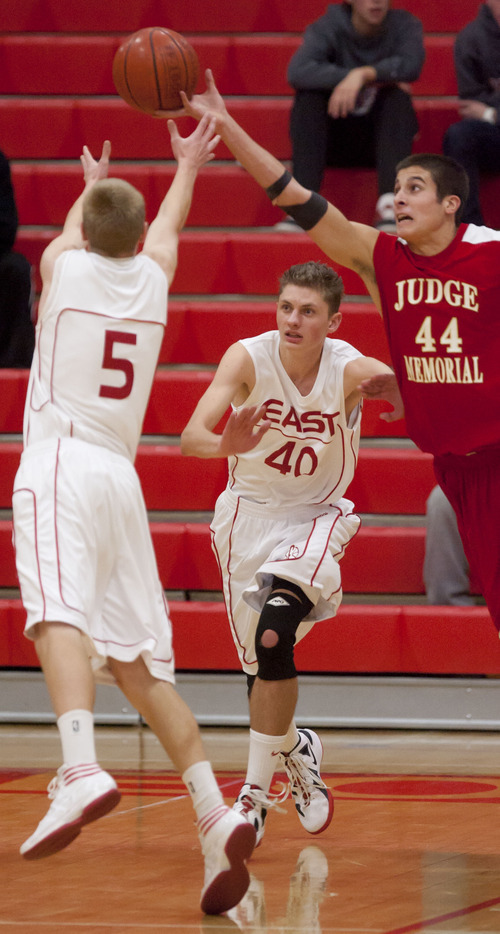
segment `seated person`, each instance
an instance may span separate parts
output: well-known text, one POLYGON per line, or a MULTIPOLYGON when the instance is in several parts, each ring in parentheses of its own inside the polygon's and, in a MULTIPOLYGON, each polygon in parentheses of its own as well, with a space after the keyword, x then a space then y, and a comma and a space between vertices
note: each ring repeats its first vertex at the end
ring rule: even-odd
MULTIPOLYGON (((370 0, 348 0, 329 5, 325 14, 307 28, 302 44, 290 61, 287 76, 296 93, 290 120, 293 175, 305 187, 319 193, 326 165, 345 167, 361 166, 376 167, 379 193, 374 222, 377 227, 391 233, 395 232, 393 187, 398 162, 410 154, 418 123, 409 91, 409 83, 418 79, 424 60, 423 29, 420 20, 404 10, 390 10, 390 0, 381 0, 375 7, 370 0)), ((275 226, 280 230, 297 230, 297 225, 290 219, 275 226)))
POLYGON ((31 266, 27 259, 20 253, 12 251, 18 227, 18 216, 11 179, 9 160, 0 150, 0 367, 30 368, 35 340, 34 325, 32 319, 32 303, 33 295, 31 266))
POLYGON ((459 161, 468 172, 470 188, 469 195, 464 211, 463 221, 481 226, 484 222, 480 202, 480 172, 499 173, 500 164, 500 0, 486 0, 481 4, 476 18, 458 33, 454 48, 455 66, 460 100, 459 105, 460 120, 449 127, 443 139, 443 152, 459 161))
POLYGON ((437 484, 430 494, 426 504, 426 520, 427 532, 423 574, 425 587, 429 603, 435 605, 473 606, 476 602, 470 591, 469 567, 458 530, 455 512, 441 488, 437 484))

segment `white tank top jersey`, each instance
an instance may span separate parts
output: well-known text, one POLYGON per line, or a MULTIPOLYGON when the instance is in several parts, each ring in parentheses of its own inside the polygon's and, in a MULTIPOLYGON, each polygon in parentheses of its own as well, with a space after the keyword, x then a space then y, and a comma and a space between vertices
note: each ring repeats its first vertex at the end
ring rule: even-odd
POLYGON ((347 423, 345 413, 343 380, 345 364, 361 355, 352 345, 340 340, 326 338, 316 381, 310 393, 303 397, 286 372, 279 357, 279 331, 272 331, 240 341, 252 358, 255 367, 256 383, 244 406, 266 404, 266 417, 272 424, 255 449, 245 454, 228 458, 229 472, 228 488, 237 495, 249 500, 274 506, 288 506, 335 502, 343 496, 353 477, 358 454, 361 418, 361 404, 356 407, 347 423))
POLYGON ((115 259, 81 249, 64 251, 56 260, 53 279, 41 319, 37 326, 36 348, 31 369, 24 416, 24 442, 26 446, 57 437, 72 437, 103 446, 134 461, 166 323, 168 284, 165 274, 159 265, 146 255, 115 259))

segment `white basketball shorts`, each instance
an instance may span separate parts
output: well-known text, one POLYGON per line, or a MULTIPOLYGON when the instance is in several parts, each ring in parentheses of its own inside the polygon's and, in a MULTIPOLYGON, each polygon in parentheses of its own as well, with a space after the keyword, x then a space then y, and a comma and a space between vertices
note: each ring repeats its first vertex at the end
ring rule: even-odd
POLYGON ((17 568, 23 604, 27 614, 25 634, 33 639, 33 626, 40 621, 57 621, 75 626, 87 636, 90 655, 98 680, 109 681, 111 677, 105 662, 108 656, 128 663, 141 655, 151 673, 161 680, 174 681, 174 663, 171 626, 167 605, 159 578, 141 486, 133 464, 124 457, 105 448, 72 438, 63 438, 37 444, 24 450, 15 480, 13 498, 14 538, 17 568))
POLYGON ((224 597, 231 630, 243 670, 250 674, 256 674, 255 635, 260 613, 270 591, 273 575, 296 582, 315 606, 299 626, 296 635, 296 643, 308 633, 315 622, 335 616, 342 599, 341 577, 338 563, 342 557, 348 544, 360 526, 360 518, 353 512, 354 504, 345 498, 332 505, 310 505, 294 507, 270 507, 239 498, 226 489, 218 499, 211 527, 212 545, 221 570, 224 597))

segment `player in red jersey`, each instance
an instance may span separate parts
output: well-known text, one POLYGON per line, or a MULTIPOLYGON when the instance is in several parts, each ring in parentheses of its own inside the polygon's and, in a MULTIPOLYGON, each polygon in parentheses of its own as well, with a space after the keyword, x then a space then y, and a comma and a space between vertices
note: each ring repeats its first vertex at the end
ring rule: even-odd
POLYGON ((384 320, 396 376, 380 375, 364 385, 365 395, 394 400, 399 389, 404 402, 408 433, 421 449, 435 455, 436 477, 454 507, 467 556, 479 581, 495 624, 500 630, 500 546, 498 532, 500 513, 500 328, 500 231, 459 223, 468 193, 467 173, 453 160, 439 155, 411 155, 398 165, 395 187, 396 237, 351 221, 321 196, 302 187, 284 168, 280 162, 251 138, 229 114, 211 75, 207 70, 207 91, 188 100, 183 96, 184 110, 198 120, 207 110, 217 118, 217 131, 238 161, 267 192, 271 199, 298 222, 329 258, 360 275, 384 320))

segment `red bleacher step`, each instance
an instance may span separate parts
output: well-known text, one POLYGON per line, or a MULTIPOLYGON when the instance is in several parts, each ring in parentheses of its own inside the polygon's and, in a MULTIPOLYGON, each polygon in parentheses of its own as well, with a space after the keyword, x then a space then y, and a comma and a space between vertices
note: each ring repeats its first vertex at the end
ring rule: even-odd
MULTIPOLYGON (((212 380, 213 373, 209 370, 169 370, 159 369, 156 373, 143 426, 143 433, 147 435, 180 435, 190 417, 199 399, 212 380)), ((22 433, 24 406, 29 373, 25 370, 0 370, 0 385, 2 389, 2 412, 0 418, 0 433, 22 433)), ((402 438, 406 437, 406 427, 404 419, 389 424, 380 418, 381 412, 390 410, 390 405, 382 402, 367 402, 364 406, 362 422, 362 436, 367 437, 380 437, 402 438)))
MULTIPOLYGON (((95 152, 100 151, 104 139, 111 139, 114 159, 173 159, 167 127, 164 120, 155 119, 134 110, 117 97, 43 97, 0 97, 0 134, 3 149, 10 159, 36 158, 41 159, 79 159, 84 142, 95 152)), ((236 97, 230 101, 230 112, 257 141, 281 160, 290 160, 289 118, 292 96, 265 98, 236 97)), ((457 102, 453 97, 415 99, 415 103, 420 129, 414 145, 414 152, 441 151, 442 137, 449 124, 458 120, 457 102)), ((182 136, 193 130, 192 118, 184 117, 177 121, 182 136)), ((216 151, 218 160, 233 158, 221 142, 216 151)))
MULTIPOLYGON (((213 228, 270 227, 283 219, 284 213, 270 202, 263 191, 242 168, 230 161, 201 169, 187 223, 190 228, 202 227, 213 228)), ((56 161, 50 162, 13 162, 12 175, 20 221, 23 226, 36 225, 62 227, 69 207, 80 194, 82 187, 81 169, 77 163, 66 164, 56 161)), ((377 197, 376 170, 363 168, 341 169, 327 168, 321 192, 351 220, 370 225, 373 221, 374 207, 377 197)), ((140 190, 145 196, 149 218, 154 217, 175 173, 174 163, 125 162, 111 166, 110 175, 124 178, 140 190)), ((481 181, 481 194, 486 222, 495 227, 500 226, 500 176, 484 175, 481 181)))
MULTIPOLYGON (((2 61, 2 93, 21 95, 116 95, 116 90, 112 76, 113 57, 124 36, 116 35, 67 35, 59 33, 48 40, 46 35, 0 35, 0 54, 2 61), (52 67, 56 56, 58 68, 52 67)), ((224 95, 292 95, 293 91, 286 78, 289 61, 301 43, 303 37, 296 35, 188 35, 189 40, 197 53, 201 66, 197 92, 205 88, 204 68, 212 68, 220 92, 224 95)), ((412 86, 413 95, 449 96, 458 94, 453 59, 453 35, 425 37, 426 57, 420 78, 412 86)))
MULTIPOLYGON (((378 527, 363 526, 351 542, 341 563, 344 593, 361 594, 424 594, 422 572, 425 542, 425 527, 378 527)), ((220 591, 221 585, 218 566, 212 551, 208 523, 151 522, 151 531, 157 557, 160 577, 165 590, 200 591, 220 591)), ((12 529, 10 520, 0 520, 0 587, 17 587, 17 581, 11 537, 12 529)), ((473 593, 478 591, 473 581, 473 593)))
MULTIPOLYGON (((232 162, 208 166, 200 170, 188 219, 188 227, 228 228, 237 227, 271 227, 284 218, 284 212, 273 205, 249 174, 232 162)), ((62 227, 70 206, 82 191, 82 174, 78 163, 54 162, 13 162, 12 176, 21 226, 62 227)), ((354 220, 371 224, 377 195, 375 170, 369 169, 327 169, 323 189, 326 196, 333 200, 338 208, 354 220)), ((118 176, 133 184, 145 196, 148 219, 155 217, 162 200, 172 181, 176 169, 174 163, 121 162, 111 165, 110 176, 118 176)))
MULTIPOLYGON (((160 25, 184 33, 204 32, 209 33, 274 32, 284 33, 303 32, 307 25, 325 12, 325 0, 308 0, 308 4, 298 3, 294 0, 279 0, 271 3, 267 0, 247 0, 243 3, 236 3, 232 0, 219 0, 216 4, 193 0, 188 4, 183 0, 169 0, 168 5, 162 0, 134 0, 133 4, 124 4, 122 0, 106 0, 105 5, 98 0, 63 0, 17 0, 9 8, 9 15, 4 17, 1 29, 5 32, 40 32, 99 33, 114 32, 129 33, 151 25, 160 25)), ((427 32, 453 32, 461 28, 477 14, 477 0, 453 0, 445 5, 431 0, 393 0, 393 7, 402 7, 420 17, 427 32)))
MULTIPOLYGON (((240 339, 253 336, 276 328, 276 302, 264 300, 171 300, 168 306, 168 322, 160 357, 160 364, 218 364, 229 346, 240 339)), ((390 356, 382 320, 373 303, 349 300, 341 303, 342 322, 334 336, 353 345, 363 354, 375 357, 390 365, 390 356)))
MULTIPOLYGON (((293 234, 281 234, 273 232, 229 233, 225 231, 187 232, 180 235, 179 261, 172 288, 175 295, 210 295, 225 294, 276 295, 280 275, 288 266, 310 260, 325 262, 325 255, 310 239, 305 233, 293 234)), ((49 229, 21 228, 16 239, 16 248, 26 255, 35 268, 37 289, 41 287, 37 272, 42 252, 57 232, 49 229)), ((352 271, 330 262, 342 275, 346 292, 351 295, 366 295, 366 290, 361 279, 352 271)))
MULTIPOLYGON (((426 499, 435 482, 431 457, 413 449, 361 448, 355 476, 346 496, 354 501, 356 512, 368 514, 423 515, 426 499)), ((136 465, 144 493, 147 508, 152 511, 212 511, 217 497, 225 487, 227 480, 227 468, 225 459, 201 459, 182 456, 179 446, 143 444, 139 448, 136 460, 136 465)), ((3 442, 0 447, 0 508, 10 508, 13 484, 21 453, 21 442, 3 442)))
MULTIPOLYGON (((500 647, 498 637, 486 608, 426 607, 369 605, 363 606, 343 605, 335 618, 317 624, 304 640, 296 646, 295 655, 298 671, 306 673, 398 673, 428 675, 500 675, 500 647)), ((170 601, 177 671, 240 671, 223 603, 170 601)), ((0 600, 0 666, 7 668, 27 667, 37 668, 39 664, 33 643, 23 636, 25 613, 19 600, 0 600)))
MULTIPOLYGON (((354 503, 357 512, 368 514, 423 515, 427 498, 435 483, 431 457, 414 449, 362 448, 354 478, 346 494, 354 503)), ((147 506, 149 510, 202 511, 213 511, 217 497, 227 485, 227 469, 225 460, 213 459, 202 460, 183 456, 177 446, 142 445, 139 449, 136 464, 141 481, 147 506)))

